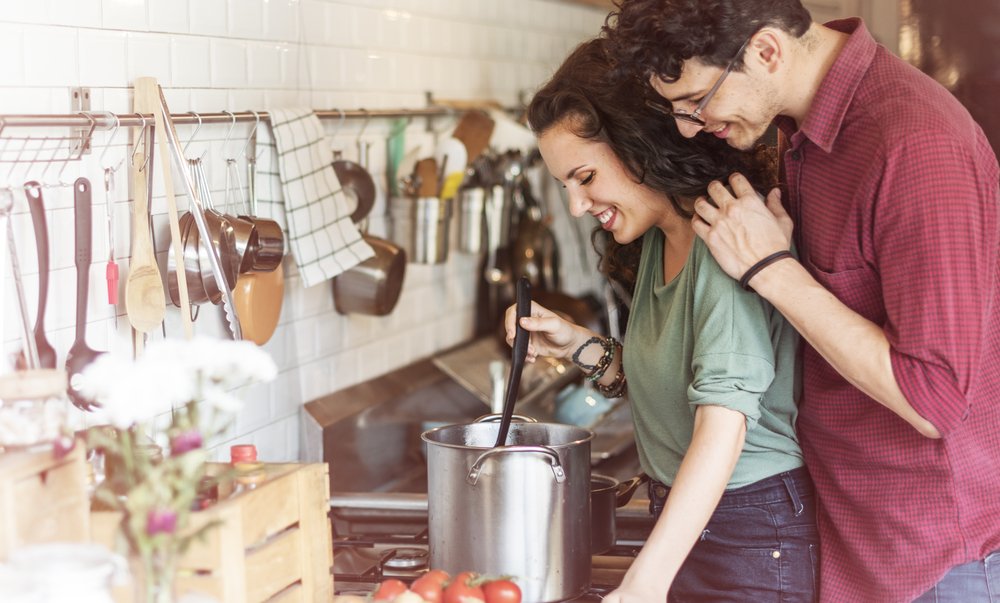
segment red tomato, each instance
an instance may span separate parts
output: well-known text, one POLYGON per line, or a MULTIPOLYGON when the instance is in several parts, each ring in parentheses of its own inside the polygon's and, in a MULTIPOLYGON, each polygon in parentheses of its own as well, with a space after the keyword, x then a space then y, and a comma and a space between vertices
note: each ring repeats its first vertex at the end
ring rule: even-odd
POLYGON ((478 586, 470 586, 469 581, 477 576, 472 572, 462 572, 456 576, 443 592, 443 603, 485 603, 485 595, 482 588, 478 586))
POLYGON ((520 589, 517 584, 509 580, 503 579, 488 582, 482 586, 485 596, 485 603, 520 603, 522 598, 522 594, 520 589))
POLYGON ((418 595, 429 603, 443 603, 443 598, 444 585, 450 580, 449 574, 443 570, 430 570, 411 584, 410 590, 418 595))
POLYGON ((380 584, 372 596, 374 601, 390 601, 398 595, 408 590, 405 583, 397 579, 387 579, 380 584))

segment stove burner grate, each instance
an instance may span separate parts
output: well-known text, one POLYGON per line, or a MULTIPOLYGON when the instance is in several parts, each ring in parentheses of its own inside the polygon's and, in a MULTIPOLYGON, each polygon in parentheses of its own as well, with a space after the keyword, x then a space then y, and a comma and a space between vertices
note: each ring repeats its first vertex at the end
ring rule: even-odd
POLYGON ((392 569, 406 569, 411 570, 426 567, 428 563, 429 552, 425 549, 410 547, 399 547, 389 551, 382 561, 382 567, 392 569))

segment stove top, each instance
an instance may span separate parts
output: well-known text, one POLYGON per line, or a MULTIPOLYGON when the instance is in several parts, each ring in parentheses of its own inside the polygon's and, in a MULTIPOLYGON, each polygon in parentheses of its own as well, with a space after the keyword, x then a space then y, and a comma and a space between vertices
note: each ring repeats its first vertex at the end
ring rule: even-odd
MULTIPOLYGON (((356 534, 334 538, 334 584, 335 594, 364 596, 372 592, 377 584, 388 578, 395 578, 410 584, 428 570, 429 558, 426 529, 410 534, 356 534)), ((600 600, 618 585, 630 565, 640 546, 626 544, 616 546, 603 554, 592 556, 591 584, 587 592, 571 601, 583 603, 600 600)))

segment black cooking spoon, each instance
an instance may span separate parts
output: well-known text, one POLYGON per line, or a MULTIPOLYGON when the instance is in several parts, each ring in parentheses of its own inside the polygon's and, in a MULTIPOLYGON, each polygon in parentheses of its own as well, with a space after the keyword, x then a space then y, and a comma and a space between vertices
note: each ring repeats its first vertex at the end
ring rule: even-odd
POLYGON ((530 334, 520 324, 521 318, 530 316, 531 307, 530 284, 526 276, 521 276, 518 280, 516 286, 516 313, 514 342, 512 346, 512 357, 510 371, 504 401, 504 406, 497 439, 495 447, 505 445, 508 433, 526 357, 530 334))
POLYGON ((66 392, 73 404, 83 410, 91 410, 94 406, 93 402, 83 397, 79 391, 77 383, 79 374, 102 353, 91 349, 86 343, 85 335, 86 329, 88 289, 91 260, 91 224, 92 220, 91 183, 86 178, 80 177, 74 183, 75 233, 75 264, 77 276, 76 338, 66 357, 66 369, 69 386, 66 392))

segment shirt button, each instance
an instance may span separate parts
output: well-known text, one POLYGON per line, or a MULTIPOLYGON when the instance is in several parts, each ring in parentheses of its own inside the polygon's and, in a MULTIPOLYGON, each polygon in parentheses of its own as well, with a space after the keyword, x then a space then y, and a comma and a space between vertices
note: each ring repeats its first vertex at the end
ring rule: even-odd
POLYGON ((792 159, 797 161, 801 159, 802 155, 800 151, 796 150, 791 152, 791 157, 792 159))
POLYGON ((772 558, 777 559, 778 559, 782 556, 781 555, 780 551, 776 550, 771 553, 772 558))

